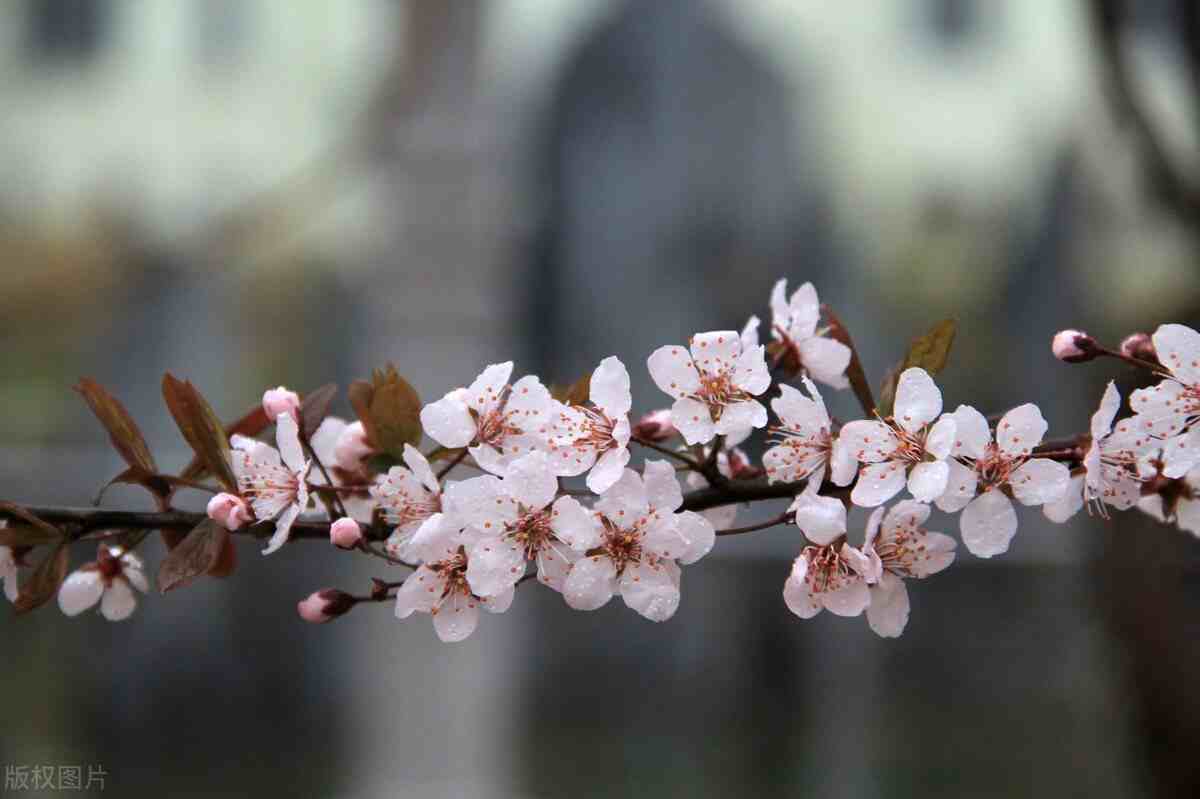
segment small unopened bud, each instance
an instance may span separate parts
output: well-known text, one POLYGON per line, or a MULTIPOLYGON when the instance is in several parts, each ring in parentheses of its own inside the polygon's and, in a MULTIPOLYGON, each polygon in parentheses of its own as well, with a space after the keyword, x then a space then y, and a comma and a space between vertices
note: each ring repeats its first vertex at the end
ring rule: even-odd
POLYGON ((1157 353, 1150 335, 1144 332, 1136 332, 1126 337, 1120 344, 1120 350, 1123 355, 1152 363, 1158 363, 1157 353))
POLYGON ((336 520, 330 527, 330 540, 333 545, 343 549, 355 549, 363 538, 360 526, 353 518, 343 517, 336 520))
POLYGON ((328 588, 315 592, 297 604, 298 615, 305 621, 314 624, 325 623, 348 612, 356 603, 355 597, 337 589, 328 588))
POLYGON ((262 406, 269 419, 276 420, 279 415, 287 413, 298 419, 300 404, 299 395, 281 386, 274 389, 267 390, 264 394, 262 400, 262 406))
POLYGON ((253 515, 245 500, 238 496, 230 493, 220 493, 211 498, 207 505, 207 516, 230 531, 237 530, 253 520, 253 515))
POLYGON ((361 421, 346 425, 337 438, 334 449, 334 456, 337 466, 346 471, 355 472, 362 468, 364 460, 375 452, 368 442, 365 429, 361 421))
POLYGON ((727 463, 728 477, 738 480, 754 478, 763 475, 763 470, 759 467, 754 466, 743 450, 735 447, 727 452, 727 463))
POLYGON ((1095 358, 1100 354, 1097 348, 1095 340, 1085 332, 1071 329, 1057 332, 1052 341, 1052 351, 1055 357, 1065 362, 1074 363, 1089 361, 1095 358))
POLYGON ((670 409, 659 409, 650 412, 643 416, 635 425, 632 432, 634 437, 655 442, 665 441, 679 434, 672 422, 670 409))

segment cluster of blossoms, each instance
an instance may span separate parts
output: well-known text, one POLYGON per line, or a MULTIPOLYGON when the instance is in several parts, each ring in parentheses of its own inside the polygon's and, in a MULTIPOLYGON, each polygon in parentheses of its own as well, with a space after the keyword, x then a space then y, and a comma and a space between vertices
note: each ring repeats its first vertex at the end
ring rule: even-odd
MULTIPOLYGON (((1019 526, 1016 505, 1040 506, 1048 519, 1063 523, 1085 505, 1102 516, 1134 506, 1200 536, 1200 333, 1173 323, 1129 339, 1118 354, 1105 350, 1080 331, 1062 331, 1051 342, 1055 356, 1074 363, 1109 354, 1152 369, 1162 382, 1131 394, 1130 415, 1118 421, 1122 397, 1110 382, 1087 433, 1062 445, 1042 442, 1049 426, 1036 405, 1026 402, 992 421, 969 404, 944 413, 942 393, 927 370, 915 365, 895 375, 890 409, 858 396, 870 418, 839 422, 830 416, 816 380, 835 390, 850 388, 854 351, 833 323, 821 328, 823 309, 811 283, 789 295, 782 279, 771 292, 771 341, 761 345, 757 316, 742 329, 695 333, 687 344, 658 347, 645 361, 651 379, 674 403, 631 424, 630 376, 619 358, 606 357, 590 375, 586 400, 562 400, 532 374, 513 381, 513 363, 491 364, 472 382, 419 409, 420 428, 439 448, 427 456, 411 443, 380 468, 380 449, 363 423, 328 417, 306 435, 301 397, 282 387, 265 392, 261 408, 274 427, 275 446, 242 434, 230 437, 229 467, 237 488, 212 497, 207 517, 231 532, 267 520, 274 524, 265 555, 284 547, 298 518, 312 506, 324 511, 334 546, 367 551, 413 570, 402 582, 379 584, 371 600, 394 598, 397 618, 426 613, 442 641, 461 641, 475 631, 481 609, 500 614, 511 606, 517 586, 534 578, 577 610, 597 610, 618 594, 629 608, 653 622, 670 619, 680 603, 681 569, 709 553, 719 533, 732 530, 741 485, 782 486, 791 503, 783 518, 798 534, 799 550, 781 590, 787 607, 802 619, 826 610, 841 616, 862 616, 879 636, 900 636, 909 617, 908 579, 922 579, 949 567, 956 555, 956 539, 925 528, 933 507, 958 517, 959 538, 972 555, 986 559, 1007 552, 1019 526), (758 466, 738 445, 765 427, 769 444, 758 466), (859 546, 848 541, 848 510, 869 509, 859 546), (630 469, 633 442, 663 454, 630 469), (685 502, 680 473, 692 496, 715 494, 728 501, 685 502), (460 463, 479 472, 465 480, 446 479, 460 463)), ((67 577, 59 592, 60 606, 71 616, 98 603, 108 619, 127 618, 147 585, 136 554, 102 543, 99 558, 67 577)), ((330 621, 364 600, 328 588, 299 603, 299 614, 310 622, 330 621)), ((14 600, 21 552, 0 546, 0 578, 14 600)))

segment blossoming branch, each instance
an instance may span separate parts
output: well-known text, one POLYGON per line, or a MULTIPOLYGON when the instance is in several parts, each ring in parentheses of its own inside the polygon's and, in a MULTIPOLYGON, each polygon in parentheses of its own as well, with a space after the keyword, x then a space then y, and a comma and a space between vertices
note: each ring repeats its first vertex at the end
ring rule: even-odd
POLYGON ((1006 553, 1018 527, 1018 506, 1037 507, 1053 522, 1064 522, 1084 507, 1101 516, 1134 507, 1200 536, 1200 333, 1174 323, 1128 337, 1117 350, 1103 347, 1082 331, 1062 330, 1051 341, 1053 356, 1070 364, 1109 357, 1148 371, 1160 382, 1132 394, 1121 419, 1122 399, 1111 381, 1085 433, 1046 442, 1047 424, 1035 403, 1020 404, 994 420, 966 403, 948 412, 933 377, 945 366, 956 330, 947 320, 917 339, 874 396, 848 332, 807 283, 789 296, 783 279, 771 291, 769 341, 762 344, 757 316, 738 331, 710 331, 654 350, 645 361, 650 377, 672 404, 633 420, 628 367, 614 355, 569 387, 548 386, 532 374, 513 380, 514 363, 491 364, 470 384, 423 405, 416 390, 390 366, 348 387, 355 422, 328 415, 338 390, 331 384, 302 396, 283 387, 266 390, 260 403, 234 422, 223 424, 196 387, 169 374, 163 378, 163 399, 195 457, 178 475, 162 472, 135 421, 116 398, 90 378, 77 386, 128 468, 109 481, 141 485, 158 506, 149 513, 98 508, 66 508, 0 503, 0 579, 17 612, 27 612, 53 599, 71 617, 94 607, 109 621, 128 619, 150 584, 140 550, 154 530, 166 546, 154 580, 164 594, 205 575, 224 578, 236 569, 235 535, 265 539, 264 556, 303 539, 328 540, 335 549, 375 557, 387 572, 362 595, 327 587, 297 603, 298 615, 311 623, 329 622, 363 603, 391 602, 397 619, 427 613, 442 641, 462 641, 477 628, 481 610, 503 614, 531 579, 579 611, 599 609, 617 596, 632 610, 655 623, 670 620, 681 601, 682 570, 710 553, 718 537, 785 526, 795 538, 798 555, 781 579, 783 602, 801 619, 821 612, 866 617, 871 629, 885 638, 901 635, 910 615, 907 582, 935 575, 955 562, 956 540, 926 528, 932 506, 958 517, 959 537, 972 556, 987 558, 1006 553), (831 391, 852 390, 864 417, 840 422, 828 413, 818 382, 831 391), (763 522, 736 526, 737 516, 751 503, 788 500, 787 510, 763 522), (205 513, 178 510, 175 496, 187 490, 210 494, 205 513), (849 508, 873 509, 860 535, 847 530, 849 508), (769 444, 758 465, 741 446, 757 433, 769 444), (72 549, 95 546, 96 557, 68 574, 72 549))

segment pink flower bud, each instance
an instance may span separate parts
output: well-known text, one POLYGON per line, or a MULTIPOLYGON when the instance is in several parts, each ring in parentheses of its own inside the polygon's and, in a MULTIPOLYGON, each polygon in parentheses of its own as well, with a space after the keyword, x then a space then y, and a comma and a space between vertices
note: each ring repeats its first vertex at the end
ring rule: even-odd
POLYGON ((239 496, 229 493, 220 493, 211 498, 207 506, 207 515, 212 519, 227 529, 233 531, 238 529, 253 520, 253 515, 245 501, 239 496))
POLYGON ((348 594, 336 589, 328 588, 315 592, 297 605, 298 614, 304 621, 315 624, 325 623, 347 612, 356 604, 356 600, 348 594))
POLYGON ((353 472, 361 470, 365 459, 374 453, 367 439, 365 428, 361 422, 355 422, 345 426, 337 438, 334 449, 334 456, 337 466, 346 471, 353 472))
POLYGON ((347 517, 338 518, 330 527, 330 540, 333 545, 343 549, 354 549, 362 540, 363 536, 359 525, 354 519, 347 517))
POLYGON ((1138 332, 1129 335, 1121 342, 1120 350, 1123 355, 1154 363, 1158 363, 1157 353, 1150 335, 1144 332, 1138 332))
POLYGON ((727 476, 733 479, 750 479, 763 475, 763 470, 759 467, 754 466, 744 451, 739 448, 732 448, 727 455, 727 476))
POLYGON ((263 394, 262 404, 263 408, 269 419, 274 420, 281 414, 287 413, 298 419, 300 404, 299 395, 281 386, 267 391, 263 394))
POLYGON ((671 419, 671 413, 669 409, 659 409, 650 412, 643 416, 635 425, 632 432, 634 437, 655 442, 665 441, 678 435, 678 431, 674 426, 671 419))
POLYGON ((1065 362, 1071 363, 1084 362, 1094 359, 1098 354, 1095 340, 1083 331, 1070 329, 1059 331, 1052 340, 1052 351, 1055 357, 1065 362))

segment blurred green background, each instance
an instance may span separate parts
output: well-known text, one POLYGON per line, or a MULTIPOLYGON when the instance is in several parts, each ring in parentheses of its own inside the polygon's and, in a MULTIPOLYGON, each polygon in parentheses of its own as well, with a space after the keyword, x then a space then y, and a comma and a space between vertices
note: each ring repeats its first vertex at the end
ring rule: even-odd
MULTIPOLYGON (((948 409, 967 402, 989 412, 1037 401, 1057 435, 1080 432, 1109 376, 1128 391, 1140 377, 1104 363, 1067 368, 1048 354, 1054 330, 1079 325, 1108 343, 1162 321, 1199 320, 1200 9, 1189 0, 899 0, 850 4, 805 0, 338 0, 10 0, 0 16, 0 497, 84 506, 121 465, 71 384, 92 375, 127 403, 168 469, 188 456, 158 396, 164 370, 192 379, 230 419, 253 404, 266 386, 346 382, 391 359, 428 400, 472 378, 484 363, 511 358, 549 382, 571 380, 611 353, 631 366, 636 413, 666 404, 642 368, 652 348, 762 314, 774 279, 811 280, 851 329, 876 380, 915 336, 946 315, 959 319, 959 339, 942 382, 948 409)), ((1129 513, 1107 524, 1082 516, 1059 528, 1026 510, 1010 555, 985 563, 964 552, 951 570, 915 587, 912 621, 900 641, 876 640, 862 620, 796 620, 779 596, 798 542, 785 528, 726 542, 684 576, 682 608, 671 622, 655 627, 615 603, 591 615, 572 612, 550 591, 528 590, 463 645, 440 645, 423 618, 400 624, 381 606, 316 629, 297 620, 294 601, 327 584, 359 591, 380 567, 315 543, 296 544, 265 560, 247 540, 236 576, 145 600, 134 620, 113 626, 94 614, 68 621, 52 606, 6 623, 0 764, 103 764, 110 796, 285 795, 355 797, 689 796, 938 797, 1200 796, 1200 542, 1129 513)), ((107 505, 150 507, 138 489, 116 487, 107 505)), ((826 399, 843 419, 857 411, 849 393, 826 399)))

